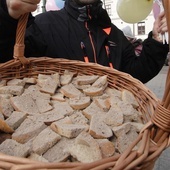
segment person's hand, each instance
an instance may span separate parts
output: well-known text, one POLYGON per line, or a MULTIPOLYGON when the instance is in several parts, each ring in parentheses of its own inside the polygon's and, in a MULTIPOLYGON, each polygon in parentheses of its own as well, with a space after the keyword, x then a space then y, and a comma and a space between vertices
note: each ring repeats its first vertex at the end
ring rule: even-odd
POLYGON ((8 11, 9 15, 14 18, 17 19, 22 15, 26 13, 32 12, 36 10, 37 6, 37 4, 41 1, 39 0, 6 0, 8 11))
POLYGON ((153 31, 152 29, 153 37, 152 35, 153 39, 154 39, 160 42, 164 41, 163 40, 162 37, 165 33, 166 32, 168 31, 167 23, 166 19, 165 14, 163 11, 162 13, 160 13, 158 17, 156 19, 153 26, 153 31))

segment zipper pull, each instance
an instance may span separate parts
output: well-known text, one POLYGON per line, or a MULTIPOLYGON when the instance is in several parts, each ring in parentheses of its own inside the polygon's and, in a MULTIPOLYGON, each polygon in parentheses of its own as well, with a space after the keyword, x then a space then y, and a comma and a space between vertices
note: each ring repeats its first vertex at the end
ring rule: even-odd
POLYGON ((110 54, 110 50, 108 45, 105 45, 106 52, 109 59, 110 54))
POLYGON ((83 50, 84 56, 84 60, 87 64, 89 61, 86 51, 86 48, 83 42, 81 42, 80 45, 82 50, 83 50))
POLYGON ((109 60, 109 64, 110 68, 113 68, 113 65, 111 61, 110 54, 110 49, 108 45, 105 45, 106 53, 109 60))

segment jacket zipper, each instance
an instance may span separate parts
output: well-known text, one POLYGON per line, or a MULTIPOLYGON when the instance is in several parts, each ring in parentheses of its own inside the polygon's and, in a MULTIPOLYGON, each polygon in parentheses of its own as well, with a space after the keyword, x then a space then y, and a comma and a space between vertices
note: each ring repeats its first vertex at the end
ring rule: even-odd
MULTIPOLYGON (((109 61, 109 64, 110 68, 113 68, 113 65, 111 61, 110 53, 110 44, 113 44, 111 46, 115 46, 115 43, 114 43, 110 41, 108 41, 108 42, 105 46, 106 53, 109 61)), ((112 27, 109 27, 102 30, 108 35, 110 34, 111 28, 112 27)))
MULTIPOLYGON (((86 20, 85 24, 85 28, 87 29, 91 44, 93 51, 94 59, 95 63, 97 63, 97 59, 96 52, 94 45, 93 40, 91 33, 91 32, 88 27, 88 23, 86 20)), ((84 60, 87 64, 89 61, 89 59, 87 55, 85 46, 83 42, 81 42, 80 46, 84 53, 84 60)), ((113 65, 111 61, 110 54, 110 50, 109 45, 106 45, 105 47, 108 59, 109 59, 109 64, 110 68, 113 68, 113 65)), ((110 27, 103 30, 104 31, 108 34, 110 34, 111 28, 112 27, 110 27)), ((87 6, 88 14, 89 18, 91 19, 89 6, 87 6)))
MULTIPOLYGON (((85 22, 85 26, 88 32, 88 33, 90 40, 93 51, 94 58, 94 62, 97 63, 97 59, 96 52, 93 41, 92 37, 91 32, 88 27, 88 24, 89 23, 85 22)), ((89 18, 91 18, 90 14, 90 10, 88 5, 87 7, 88 9, 88 14, 89 18)), ((87 54, 86 57, 88 58, 87 54)))
POLYGON ((106 52, 109 62, 110 69, 111 68, 113 68, 113 63, 112 65, 110 54, 110 50, 109 45, 105 45, 106 52))

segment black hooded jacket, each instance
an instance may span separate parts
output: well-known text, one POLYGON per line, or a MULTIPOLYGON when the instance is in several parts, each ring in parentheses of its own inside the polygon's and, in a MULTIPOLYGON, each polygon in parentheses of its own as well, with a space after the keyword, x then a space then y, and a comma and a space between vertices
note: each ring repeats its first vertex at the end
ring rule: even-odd
MULTIPOLYGON (((102 2, 97 2, 96 4, 84 6, 78 6, 71 0, 66 0, 64 8, 58 11, 49 11, 36 16, 35 18, 30 15, 26 32, 25 45, 25 57, 33 57, 46 56, 56 58, 64 58, 73 60, 77 60, 93 62, 106 66, 112 65, 114 68, 120 71, 126 72, 145 83, 158 74, 164 64, 168 51, 168 44, 164 45, 152 39, 152 32, 150 32, 147 39, 143 43, 143 49, 141 54, 138 58, 134 53, 133 46, 129 42, 121 31, 113 24, 111 22, 106 10, 102 8, 102 2)), ((15 41, 16 29, 18 21, 9 16, 6 7, 5 0, 0 0, 0 63, 5 62, 13 58, 13 48, 15 41)))

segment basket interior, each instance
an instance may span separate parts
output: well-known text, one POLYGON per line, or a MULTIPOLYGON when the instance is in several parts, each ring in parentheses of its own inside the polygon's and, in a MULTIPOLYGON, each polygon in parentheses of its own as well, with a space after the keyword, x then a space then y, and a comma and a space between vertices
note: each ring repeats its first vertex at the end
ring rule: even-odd
POLYGON ((98 76, 107 75, 108 79, 109 87, 119 89, 117 90, 126 89, 132 92, 136 98, 140 106, 139 109, 143 115, 143 119, 144 123, 148 122, 150 120, 152 113, 153 115, 158 100, 156 96, 142 83, 138 80, 134 78, 130 75, 126 73, 121 72, 114 69, 110 69, 109 67, 102 66, 98 64, 92 63, 86 63, 79 61, 70 60, 64 59, 56 59, 46 57, 42 57, 38 58, 28 58, 30 64, 23 66, 19 60, 12 60, 6 63, 1 65, 0 71, 1 79, 4 79, 9 80, 15 78, 33 77, 37 77, 38 74, 51 74, 57 72, 60 74, 63 74, 65 70, 69 70, 75 73, 75 75, 79 74, 80 75, 100 75, 98 76))

